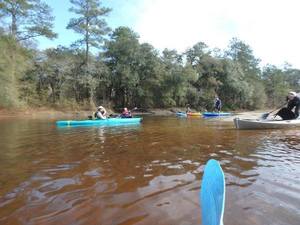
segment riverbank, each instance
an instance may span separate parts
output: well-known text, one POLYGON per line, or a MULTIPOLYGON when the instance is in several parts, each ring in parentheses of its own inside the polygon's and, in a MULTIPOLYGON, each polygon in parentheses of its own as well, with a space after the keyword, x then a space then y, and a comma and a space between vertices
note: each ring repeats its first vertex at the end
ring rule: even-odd
POLYGON ((240 112, 236 112, 231 115, 231 116, 221 117, 219 118, 223 121, 230 122, 234 121, 232 120, 237 117, 241 119, 257 119, 261 117, 264 113, 268 112, 268 110, 258 110, 256 111, 252 111, 240 112))
POLYGON ((1 118, 20 117, 43 118, 59 118, 64 117, 69 118, 73 117, 74 118, 82 117, 86 117, 93 114, 92 113, 91 111, 83 110, 76 110, 72 111, 66 110, 57 110, 45 108, 38 108, 36 109, 32 109, 12 110, 0 110, 0 120, 1 118))
MULTIPOLYGON (((70 118, 85 118, 94 114, 93 110, 59 110, 48 108, 30 108, 28 109, 15 109, 11 110, 5 109, 0 110, 0 118, 17 117, 22 117, 43 118, 59 118, 63 117, 70 118)), ((167 109, 157 109, 141 110, 137 109, 132 111, 133 116, 134 115, 148 115, 163 116, 167 116, 174 115, 175 112, 181 111, 185 111, 185 108, 169 108, 167 109)), ((110 116, 111 114, 115 115, 119 114, 119 113, 111 109, 107 109, 107 112, 110 116)))
MULTIPOLYGON (((38 108, 34 109, 30 109, 14 110, 0 110, 0 118, 19 117, 42 118, 86 118, 94 113, 92 110, 58 110, 46 108, 38 108)), ((140 111, 138 110, 132 111, 133 115, 143 115, 164 116, 172 116, 176 112, 181 111, 185 111, 185 108, 171 108, 163 109, 157 108, 159 109, 152 109, 140 111)), ((253 118, 258 118, 268 110, 258 110, 254 111, 233 112, 233 116, 223 117, 219 117, 224 121, 232 121, 235 117, 252 119, 253 118)), ((116 115, 119 113, 108 108, 108 115, 112 114, 116 115)))

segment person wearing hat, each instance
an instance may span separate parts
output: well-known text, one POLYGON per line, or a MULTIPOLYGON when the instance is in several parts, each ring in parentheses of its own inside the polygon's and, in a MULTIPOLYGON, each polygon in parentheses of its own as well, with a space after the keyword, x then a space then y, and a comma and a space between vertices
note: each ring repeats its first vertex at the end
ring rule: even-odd
POLYGON ((189 104, 188 106, 187 104, 186 113, 191 113, 192 111, 189 104))
POLYGON ((94 115, 96 119, 104 119, 102 120, 107 119, 106 113, 107 114, 106 110, 103 106, 99 106, 97 109, 97 110, 94 115))
POLYGON ((289 92, 287 98, 287 107, 281 109, 275 114, 275 118, 277 115, 279 116, 284 120, 289 120, 296 119, 299 117, 300 99, 297 95, 297 93, 292 91, 293 92, 289 92))

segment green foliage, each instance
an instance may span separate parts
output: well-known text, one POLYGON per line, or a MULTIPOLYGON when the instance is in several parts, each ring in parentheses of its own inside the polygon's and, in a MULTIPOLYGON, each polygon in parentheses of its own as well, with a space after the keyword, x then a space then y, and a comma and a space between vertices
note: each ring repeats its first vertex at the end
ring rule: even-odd
POLYGON ((26 40, 40 36, 44 36, 51 39, 56 37, 57 35, 52 31, 53 27, 53 22, 54 18, 51 14, 51 8, 44 2, 40 0, 2 0, 0 3, 0 15, 6 18, 10 21, 9 25, 10 33, 16 40, 22 41, 26 40))
POLYGON ((260 60, 258 59, 253 55, 253 51, 249 45, 248 45, 242 41, 237 39, 238 38, 234 38, 230 41, 228 49, 225 53, 230 58, 234 61, 239 63, 243 71, 248 79, 259 79, 260 74, 260 70, 259 66, 260 60))
POLYGON ((213 100, 217 94, 223 101, 223 109, 255 109, 264 107, 266 102, 271 107, 281 102, 290 88, 297 89, 299 83, 300 71, 289 67, 280 69, 270 65, 261 71, 257 64, 259 60, 255 58, 249 46, 240 41, 232 42, 225 55, 219 52, 217 56, 202 42, 198 43, 183 54, 180 54, 174 50, 165 49, 161 54, 152 46, 146 43, 140 44, 138 34, 126 27, 118 27, 111 35, 109 40, 105 43, 104 50, 98 57, 91 55, 89 67, 85 64, 85 51, 61 47, 46 50, 38 54, 35 59, 34 67, 27 71, 23 79, 22 89, 25 94, 22 99, 32 105, 70 106, 79 105, 85 105, 89 106, 103 104, 113 106, 118 109, 125 106, 146 108, 153 107, 168 107, 189 105, 200 110, 213 110, 213 100))
POLYGON ((271 108, 282 103, 287 92, 293 90, 300 91, 300 70, 295 69, 288 65, 283 68, 279 68, 269 65, 262 69, 259 67, 260 60, 255 57, 250 46, 234 37, 225 51, 218 49, 210 49, 204 42, 198 42, 182 54, 174 50, 166 49, 161 53, 148 43, 140 43, 138 34, 127 27, 120 27, 116 29, 107 37, 110 30, 104 18, 111 10, 101 6, 100 0, 71 0, 73 7, 69 10, 77 15, 69 21, 67 28, 73 30, 82 36, 71 48, 61 46, 41 51, 34 50, 24 46, 22 41, 39 36, 56 37, 52 30, 52 19, 50 7, 40 0, 0 0, 0 18, 9 23, 9 27, 0 28, 1 33, 8 33, 0 37, 0 108, 16 107, 25 104, 32 106, 45 106, 70 108, 83 107, 90 108, 101 104, 116 108, 137 106, 141 108, 158 107, 189 106, 202 110, 212 110, 215 96, 219 96, 222 100, 224 109, 255 109, 267 106, 271 108), (96 55, 91 53, 90 47, 98 48, 105 47, 96 55))
POLYGON ((77 46, 85 46, 86 56, 86 64, 88 64, 88 58, 90 46, 92 47, 99 48, 104 40, 104 36, 107 35, 110 30, 106 22, 103 17, 107 16, 111 9, 103 7, 101 7, 100 0, 70 0, 73 6, 70 10, 72 12, 79 16, 71 19, 66 29, 71 29, 82 36, 82 38, 76 41, 75 44, 77 46))
MULTIPOLYGON (((0 17, 6 21, 9 27, 1 28, 1 30, 9 30, 8 34, 1 37, 0 43, 1 55, 1 65, 0 74, 1 72, 0 105, 3 107, 15 107, 21 104, 20 100, 28 100, 28 93, 33 93, 33 89, 25 86, 23 82, 18 82, 23 79, 23 77, 27 70, 31 70, 32 59, 31 54, 32 50, 27 49, 21 45, 21 42, 40 36, 44 36, 51 39, 57 36, 52 30, 54 17, 51 14, 51 9, 47 4, 39 0, 2 0, 0 3, 0 17)), ((33 82, 31 87, 34 86, 33 82)))
POLYGON ((8 36, 0 36, 0 50, 1 48, 0 55, 0 108, 7 108, 20 106, 21 102, 19 100, 19 96, 23 94, 19 92, 18 88, 19 84, 19 80, 22 76, 23 72, 27 70, 30 66, 30 53, 25 49, 20 46, 12 37, 8 36))
POLYGON ((121 27, 115 30, 111 36, 111 40, 106 43, 106 51, 105 55, 107 58, 107 64, 111 71, 112 84, 112 88, 115 90, 112 97, 117 106, 120 107, 124 105, 130 105, 134 103, 129 100, 132 100, 132 96, 137 93, 137 87, 139 83, 139 77, 137 72, 139 64, 139 47, 138 36, 132 31, 129 28, 121 27))
POLYGON ((295 91, 298 93, 300 92, 300 71, 299 69, 295 69, 290 67, 285 67, 283 71, 284 72, 286 84, 287 84, 290 90, 295 91))
MULTIPOLYGON (((287 81, 288 76, 287 78, 285 71, 281 70, 275 66, 269 65, 263 69, 263 76, 266 93, 269 97, 269 106, 274 107, 280 105, 282 105, 285 101, 284 97, 286 96, 289 90, 289 87, 293 85, 289 85, 287 81)), ((293 77, 289 75, 290 79, 293 77)))
POLYGON ((247 84, 248 89, 244 96, 241 96, 243 100, 244 104, 243 108, 255 109, 263 107, 266 101, 266 97, 264 87, 261 83, 262 82, 261 77, 261 71, 259 67, 260 60, 256 58, 253 54, 251 47, 242 41, 237 39, 238 38, 234 38, 230 41, 228 49, 225 51, 225 55, 235 63, 237 63, 240 69, 239 69, 242 74, 243 79, 247 84))

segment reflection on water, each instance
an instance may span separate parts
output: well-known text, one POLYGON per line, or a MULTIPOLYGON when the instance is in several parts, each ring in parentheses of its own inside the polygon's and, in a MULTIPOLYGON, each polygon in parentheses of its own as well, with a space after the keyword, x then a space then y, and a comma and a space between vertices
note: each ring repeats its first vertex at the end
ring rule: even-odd
POLYGON ((26 120, 0 120, 0 224, 123 224, 201 224, 200 209, 198 198, 200 183, 205 162, 211 157, 220 161, 226 175, 227 193, 226 209, 224 219, 226 224, 236 225, 241 224, 299 224, 300 218, 300 151, 299 130, 251 131, 240 131, 233 129, 232 123, 225 123, 219 120, 209 120, 168 117, 147 117, 141 125, 105 127, 75 127, 57 128, 52 121, 26 120))

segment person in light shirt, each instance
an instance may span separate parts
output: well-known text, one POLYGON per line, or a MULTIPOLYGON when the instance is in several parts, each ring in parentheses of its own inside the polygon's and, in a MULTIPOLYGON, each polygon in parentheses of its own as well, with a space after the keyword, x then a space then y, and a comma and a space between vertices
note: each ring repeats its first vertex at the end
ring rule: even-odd
POLYGON ((96 111, 94 116, 95 116, 96 119, 103 119, 101 120, 107 119, 107 115, 105 114, 107 114, 106 110, 103 106, 99 106, 97 109, 97 111, 96 111))

